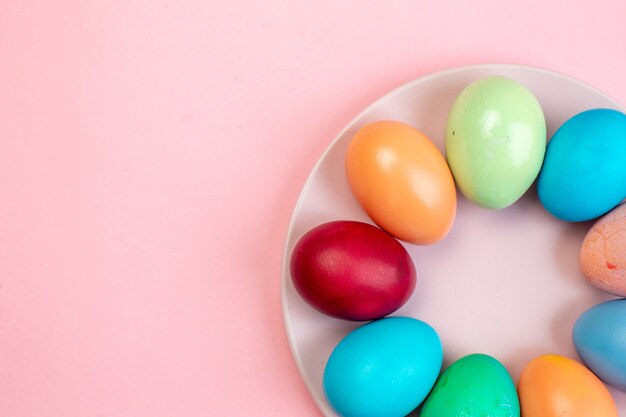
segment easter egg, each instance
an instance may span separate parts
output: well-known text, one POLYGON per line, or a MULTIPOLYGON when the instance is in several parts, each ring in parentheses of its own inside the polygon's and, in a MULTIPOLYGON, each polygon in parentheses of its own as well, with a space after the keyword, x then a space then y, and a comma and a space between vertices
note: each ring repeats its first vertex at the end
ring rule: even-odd
POLYGON ((583 273, 592 285, 609 293, 620 296, 626 296, 626 204, 622 204, 597 221, 587 234, 581 247, 580 254, 580 266, 583 273))
POLYGON ((540 201, 546 210, 559 219, 574 222, 590 220, 606 213, 619 204, 626 196, 626 115, 618 111, 609 109, 591 109, 578 114, 567 120, 556 132, 548 143, 545 159, 538 181, 537 189, 540 201))
POLYGON ((317 226, 301 237, 294 247, 290 261, 291 276, 295 287, 304 300, 321 312, 334 317, 349 320, 370 320, 386 316, 401 307, 410 297, 415 287, 416 273, 412 259, 404 247, 393 237, 373 225, 354 221, 334 221, 317 226))
POLYGON ((573 331, 573 341, 577 352, 585 364, 600 378, 607 383, 621 390, 626 392, 626 299, 620 299, 601 303, 589 309, 580 316, 575 324, 573 331))
POLYGON ((420 417, 465 416, 516 417, 520 416, 519 402, 515 386, 506 368, 493 357, 482 354, 472 354, 459 359, 447 368, 437 381, 421 410, 420 417))
POLYGON ((520 377, 518 388, 522 417, 589 417, 593 416, 602 417, 618 417, 618 412, 614 401, 605 385, 589 370, 581 364, 571 359, 557 355, 545 355, 534 359, 525 367, 520 377))
POLYGON ((456 193, 453 178, 443 156, 426 135, 408 124, 395 121, 380 121, 363 126, 350 141, 345 161, 345 168, 350 188, 355 197, 373 221, 384 230, 396 237, 405 241, 422 245, 434 243, 445 237, 451 228, 456 214, 456 193))
POLYGON ((323 378, 324 392, 330 404, 341 417, 404 417, 422 402, 434 384, 441 368, 443 352, 440 340, 434 329, 424 322, 409 317, 387 317, 367 324, 351 332, 335 347, 325 367, 323 378))
POLYGON ((493 209, 501 209, 514 203, 526 192, 536 178, 540 170, 546 147, 546 124, 541 106, 531 91, 513 79, 499 76, 490 76, 476 81, 465 88, 456 99, 451 109, 447 123, 445 141, 446 157, 458 187, 465 197, 482 207, 493 209))

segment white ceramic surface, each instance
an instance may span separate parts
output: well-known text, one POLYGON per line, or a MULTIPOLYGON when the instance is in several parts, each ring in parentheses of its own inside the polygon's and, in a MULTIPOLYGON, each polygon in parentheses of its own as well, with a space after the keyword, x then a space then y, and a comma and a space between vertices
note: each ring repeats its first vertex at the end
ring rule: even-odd
MULTIPOLYGON (((578 252, 583 238, 591 223, 568 224, 551 217, 540 205, 533 186, 515 205, 499 211, 490 211, 474 205, 459 194, 457 217, 451 233, 442 241, 429 247, 404 244, 412 256, 417 270, 417 287, 410 301, 393 315, 406 315, 426 321, 438 331, 444 347, 444 367, 461 356, 478 352, 492 355, 505 364, 516 382, 525 363, 543 353, 556 353, 578 359, 571 341, 571 330, 576 319, 587 308, 611 297, 588 285, 578 268, 578 252)), ((503 75, 518 80, 535 93, 544 110, 548 126, 548 138, 567 119, 580 111, 595 107, 608 107, 624 110, 619 104, 594 88, 563 75, 537 68, 509 65, 482 65, 451 69, 417 79, 387 94, 356 117, 329 147, 309 177, 294 212, 285 250, 282 281, 284 317, 295 360, 310 391, 325 416, 336 416, 324 397, 322 383, 324 366, 332 350, 344 335, 361 324, 338 320, 324 316, 307 305, 296 292, 292 284, 288 268, 291 251, 298 239, 311 228, 326 221, 348 219, 372 222, 353 198, 344 175, 344 154, 352 136, 363 124, 382 119, 393 119, 409 123, 426 133, 443 153, 445 127, 448 113, 455 98, 466 85, 484 76, 503 75)), ((612 390, 621 415, 626 416, 626 394, 612 390)))

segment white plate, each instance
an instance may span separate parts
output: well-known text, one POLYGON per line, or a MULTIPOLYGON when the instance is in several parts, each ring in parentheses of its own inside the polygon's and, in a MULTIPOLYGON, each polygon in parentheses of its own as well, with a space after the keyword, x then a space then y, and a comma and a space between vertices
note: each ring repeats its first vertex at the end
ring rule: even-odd
MULTIPOLYGON (((430 246, 404 245, 412 256, 417 270, 417 288, 409 302, 394 314, 411 316, 426 321, 438 331, 444 348, 444 367, 464 355, 477 352, 489 354, 503 362, 516 382, 525 364, 539 354, 556 353, 578 359, 571 341, 572 326, 580 314, 588 308, 611 297, 588 285, 578 268, 578 252, 583 238, 591 223, 571 224, 559 221, 547 214, 538 201, 534 188, 512 206, 498 212, 480 208, 459 195, 457 217, 451 233, 442 241, 430 246)), ((351 137, 364 124, 383 119, 401 120, 425 132, 443 153, 446 120, 453 101, 461 90, 474 80, 491 75, 504 75, 522 82, 536 95, 544 110, 548 126, 548 138, 568 118, 583 110, 596 107, 623 108, 611 98, 589 86, 563 75, 537 68, 509 65, 482 65, 451 69, 417 79, 387 94, 356 117, 328 148, 309 177, 294 212, 285 250, 282 281, 282 297, 285 322, 294 357, 307 386, 325 416, 336 416, 325 399, 322 384, 324 366, 332 350, 344 335, 361 324, 333 319, 318 313, 301 299, 292 285, 288 267, 292 249, 299 238, 310 229, 326 221, 348 219, 372 222, 353 198, 344 175, 344 156, 351 137)), ((612 390, 621 415, 626 415, 626 394, 612 390)))

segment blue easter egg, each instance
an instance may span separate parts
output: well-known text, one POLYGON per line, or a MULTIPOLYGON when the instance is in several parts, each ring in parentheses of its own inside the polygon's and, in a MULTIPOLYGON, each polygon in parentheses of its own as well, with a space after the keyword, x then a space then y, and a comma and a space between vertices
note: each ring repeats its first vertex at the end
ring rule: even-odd
POLYGON ((330 404, 340 416, 347 417, 399 417, 407 415, 423 401, 436 381, 442 365, 443 353, 440 340, 434 329, 422 321, 406 317, 388 317, 367 324, 349 333, 334 349, 325 368, 323 380, 325 394, 330 404))
POLYGON ((626 392, 626 299, 618 299, 599 304, 591 308, 582 314, 575 324, 573 332, 573 341, 577 352, 589 369, 605 382, 621 390, 626 392))
POLYGON ((610 109, 591 109, 578 114, 567 120, 554 134, 548 144, 544 161, 538 180, 538 190, 539 198, 546 210, 559 219, 573 222, 590 220, 606 213, 619 204, 626 196, 626 115, 618 111, 610 109))

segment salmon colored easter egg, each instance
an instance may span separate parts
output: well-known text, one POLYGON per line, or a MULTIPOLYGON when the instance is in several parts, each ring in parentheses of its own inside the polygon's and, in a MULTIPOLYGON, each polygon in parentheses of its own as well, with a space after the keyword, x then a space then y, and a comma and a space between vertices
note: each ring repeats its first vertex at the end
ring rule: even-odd
POLYGON ((626 204, 622 204, 597 221, 587 234, 581 247, 580 254, 580 268, 590 283, 600 289, 618 296, 626 297, 626 204))
POLYGON ((522 417, 593 417, 619 417, 615 403, 608 390, 602 382, 589 370, 581 364, 571 359, 557 355, 543 355, 532 360, 525 368, 520 377, 518 388, 522 417))
POLYGON ((453 178, 445 158, 427 136, 412 126, 398 121, 380 121, 366 125, 357 132, 350 143, 346 158, 346 174, 351 189, 355 197, 373 221, 383 229, 395 237, 408 242, 423 245, 435 243, 445 237, 451 229, 456 213, 456 192, 453 178))

